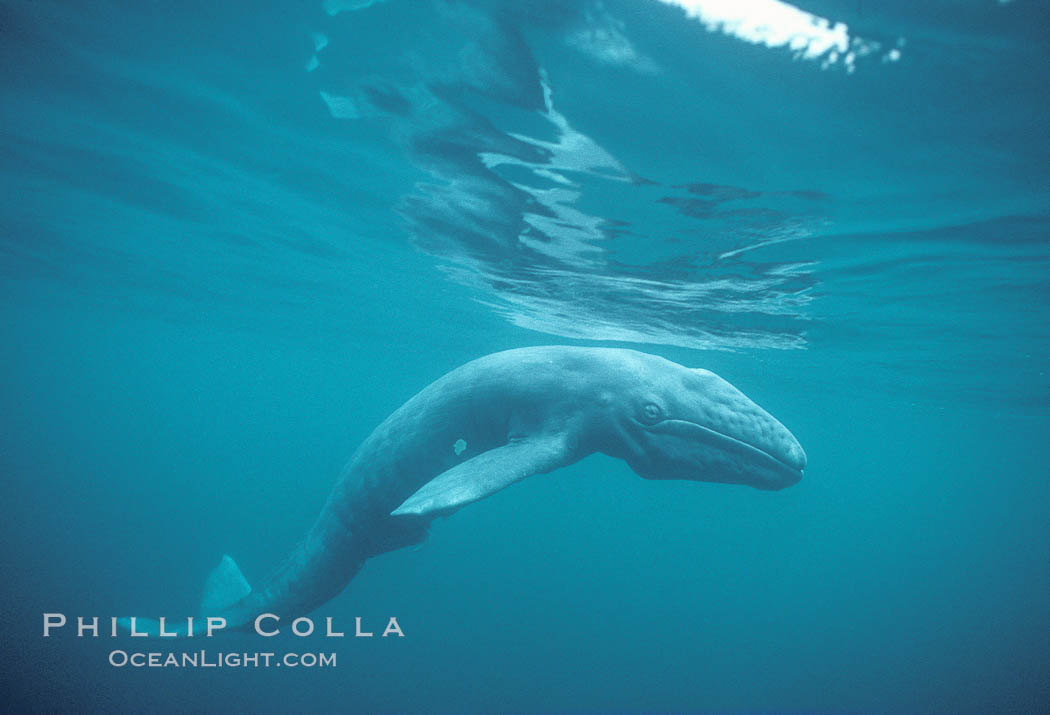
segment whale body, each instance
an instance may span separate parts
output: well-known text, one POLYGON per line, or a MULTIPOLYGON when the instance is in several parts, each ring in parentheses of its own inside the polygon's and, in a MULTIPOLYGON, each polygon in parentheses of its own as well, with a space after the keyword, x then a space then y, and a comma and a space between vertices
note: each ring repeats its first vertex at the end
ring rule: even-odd
MULTIPOLYGON (((767 490, 781 489, 800 481, 807 458, 798 441, 782 424, 723 379, 706 370, 688 368, 660 357, 627 349, 551 346, 516 349, 485 356, 451 371, 415 395, 379 425, 354 453, 308 534, 268 579, 252 589, 232 558, 225 556, 206 582, 200 614, 225 618, 229 628, 246 627, 258 614, 303 615, 339 594, 368 558, 425 540, 429 523, 531 475, 547 473, 598 452, 623 460, 641 477, 741 484, 767 490)), ((139 632, 156 632, 156 621, 137 619, 139 632)))

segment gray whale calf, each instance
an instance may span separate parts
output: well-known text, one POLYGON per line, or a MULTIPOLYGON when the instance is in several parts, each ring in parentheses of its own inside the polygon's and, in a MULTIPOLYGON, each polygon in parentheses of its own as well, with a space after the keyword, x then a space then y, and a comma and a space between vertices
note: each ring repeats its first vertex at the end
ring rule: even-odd
MULTIPOLYGON (((688 368, 657 356, 624 349, 550 346, 518 349, 485 356, 451 371, 415 395, 377 427, 354 454, 308 534, 269 578, 253 590, 229 555, 207 578, 201 615, 225 618, 229 628, 246 627, 260 614, 303 615, 339 594, 368 558, 422 541, 433 518, 447 515, 531 475, 547 473, 598 452, 623 460, 640 476, 651 479, 681 479, 739 484, 775 491, 800 480, 807 457, 797 440, 783 425, 723 379, 706 370, 688 368)), ((136 619, 139 632, 156 634, 157 621, 136 619)))

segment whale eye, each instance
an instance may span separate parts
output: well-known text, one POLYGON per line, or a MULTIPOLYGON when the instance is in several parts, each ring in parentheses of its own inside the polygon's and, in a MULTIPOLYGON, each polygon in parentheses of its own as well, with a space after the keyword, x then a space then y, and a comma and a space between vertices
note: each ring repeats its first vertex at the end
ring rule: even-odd
POLYGON ((661 419, 663 415, 662 409, 656 403, 648 403, 644 405, 642 412, 642 416, 645 421, 650 423, 655 422, 661 419))

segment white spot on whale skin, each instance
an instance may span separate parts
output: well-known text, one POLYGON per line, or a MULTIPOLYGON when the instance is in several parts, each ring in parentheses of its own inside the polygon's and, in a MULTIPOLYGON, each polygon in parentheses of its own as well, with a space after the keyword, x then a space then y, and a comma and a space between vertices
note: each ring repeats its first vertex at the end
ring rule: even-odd
POLYGON ((464 439, 460 438, 454 443, 453 448, 457 456, 461 454, 465 451, 467 447, 467 443, 464 439))

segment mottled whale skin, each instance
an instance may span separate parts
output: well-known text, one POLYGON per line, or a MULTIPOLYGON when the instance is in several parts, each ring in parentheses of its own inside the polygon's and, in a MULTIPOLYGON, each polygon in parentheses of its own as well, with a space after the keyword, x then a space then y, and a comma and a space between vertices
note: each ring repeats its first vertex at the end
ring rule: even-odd
POLYGON ((531 475, 547 473, 598 452, 624 460, 640 477, 743 484, 771 491, 789 486, 800 480, 807 457, 796 439, 783 425, 723 379, 706 370, 688 368, 657 356, 626 349, 551 346, 509 350, 477 359, 446 374, 406 402, 375 429, 354 454, 308 534, 270 577, 253 590, 227 555, 207 580, 201 615, 226 617, 228 627, 247 626, 257 614, 303 615, 331 599, 343 589, 368 558, 424 540, 429 522, 531 475))

